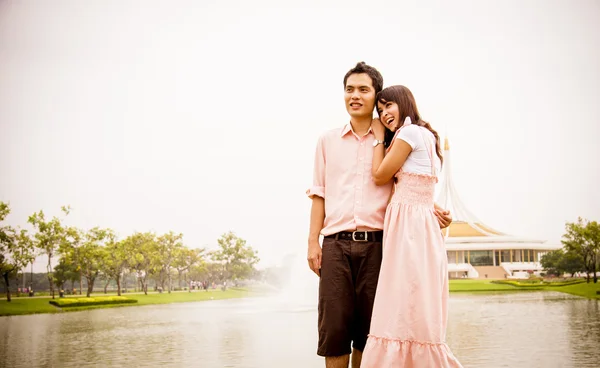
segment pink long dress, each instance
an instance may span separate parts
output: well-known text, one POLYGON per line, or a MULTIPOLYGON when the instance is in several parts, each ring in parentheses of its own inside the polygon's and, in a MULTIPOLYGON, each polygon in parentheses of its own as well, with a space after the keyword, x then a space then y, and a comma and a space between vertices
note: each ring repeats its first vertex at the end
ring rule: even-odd
POLYGON ((445 342, 448 310, 449 287, 445 243, 434 210, 434 191, 437 180, 433 158, 433 135, 423 134, 432 167, 432 175, 400 171, 396 175, 395 191, 386 210, 383 244, 383 257, 374 305, 369 336, 363 353, 361 367, 368 368, 418 367, 428 368, 462 367, 445 342))

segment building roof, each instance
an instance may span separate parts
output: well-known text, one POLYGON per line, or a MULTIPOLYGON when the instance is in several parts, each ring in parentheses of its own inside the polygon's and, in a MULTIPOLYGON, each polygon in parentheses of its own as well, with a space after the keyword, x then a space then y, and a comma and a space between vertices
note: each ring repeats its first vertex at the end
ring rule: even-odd
POLYGON ((466 221, 454 221, 449 227, 442 230, 445 237, 476 237, 497 235, 500 236, 507 235, 492 229, 480 223, 470 223, 466 221))
POLYGON ((558 249, 562 247, 561 245, 549 244, 544 240, 537 240, 518 237, 497 230, 491 227, 480 220, 472 213, 468 209, 463 203, 456 189, 452 178, 450 146, 446 136, 444 144, 444 167, 442 173, 440 192, 436 201, 440 206, 451 211, 453 221, 449 227, 442 230, 448 250, 459 250, 463 249, 478 250, 489 249, 493 247, 494 249, 528 249, 551 250, 558 249))

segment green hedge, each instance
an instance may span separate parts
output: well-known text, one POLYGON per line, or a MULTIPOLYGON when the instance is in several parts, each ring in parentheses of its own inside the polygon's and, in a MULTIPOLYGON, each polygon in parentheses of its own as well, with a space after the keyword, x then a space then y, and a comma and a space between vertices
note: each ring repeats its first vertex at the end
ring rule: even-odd
POLYGON ((99 305, 116 304, 120 304, 137 303, 137 300, 121 296, 111 296, 109 297, 92 297, 66 298, 56 299, 49 301, 50 304, 62 308, 74 307, 89 306, 99 305))
POLYGON ((491 283, 500 284, 505 284, 510 285, 521 288, 532 289, 538 289, 548 287, 557 287, 578 284, 586 281, 582 279, 575 279, 573 280, 568 280, 557 282, 546 282, 534 280, 497 280, 491 281, 491 283))
POLYGON ((544 282, 544 285, 547 286, 553 287, 558 286, 564 286, 578 284, 587 282, 583 279, 575 279, 573 280, 569 280, 557 282, 544 282))

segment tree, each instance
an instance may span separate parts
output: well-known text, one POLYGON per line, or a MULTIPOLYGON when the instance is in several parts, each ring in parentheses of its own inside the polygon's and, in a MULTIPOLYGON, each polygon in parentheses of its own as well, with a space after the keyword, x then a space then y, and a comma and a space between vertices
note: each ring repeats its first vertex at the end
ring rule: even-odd
POLYGON ((155 273, 153 262, 153 256, 157 253, 156 236, 152 233, 141 233, 137 232, 125 239, 125 248, 128 264, 130 269, 135 272, 138 279, 145 294, 147 295, 147 286, 148 276, 155 273))
POLYGON ((85 240, 80 250, 79 254, 80 266, 87 283, 87 297, 89 297, 93 291, 95 281, 103 267, 106 256, 106 250, 103 245, 104 240, 108 237, 108 232, 110 231, 96 227, 89 230, 85 236, 85 240))
POLYGON ((207 281, 209 284, 213 282, 222 283, 225 279, 223 272, 222 265, 218 263, 212 262, 206 262, 200 261, 191 267, 189 271, 191 280, 196 281, 207 281))
POLYGON ((61 262, 69 264, 71 269, 75 274, 69 276, 73 277, 73 281, 79 279, 79 294, 82 295, 83 275, 83 271, 81 265, 81 254, 85 236, 84 232, 82 230, 75 227, 69 227, 64 229, 64 235, 57 251, 61 254, 61 262))
POLYGON ((587 245, 591 248, 592 252, 592 256, 590 258, 590 262, 589 267, 592 271, 594 276, 594 283, 598 283, 597 271, 600 264, 600 224, 596 221, 592 221, 587 223, 585 234, 587 245))
POLYGON ((76 265, 72 263, 68 262, 67 258, 61 257, 57 266, 54 267, 54 273, 53 273, 55 285, 59 287, 60 289, 64 289, 64 286, 67 281, 71 281, 72 285, 79 277, 80 273, 77 269, 76 265))
POLYGON ((562 242, 567 250, 579 256, 585 268, 588 284, 590 281, 590 274, 592 274, 594 283, 598 281, 596 272, 597 268, 598 259, 600 251, 600 225, 595 221, 590 222, 579 217, 577 223, 566 223, 566 232, 563 236, 562 242))
POLYGON ((106 257, 104 265, 103 272, 116 281, 117 285, 117 294, 121 296, 121 283, 124 271, 128 264, 127 261, 127 255, 124 241, 116 241, 116 237, 113 232, 110 232, 107 239, 106 246, 106 257))
POLYGON ((548 274, 552 274, 560 277, 563 273, 568 273, 572 276, 577 272, 585 271, 585 267, 580 256, 572 251, 564 249, 557 249, 542 256, 540 262, 548 274))
POLYGON ((578 254, 570 251, 566 251, 562 256, 559 262, 559 268, 565 273, 569 273, 572 277, 576 273, 585 271, 585 266, 581 258, 578 254))
MULTIPOLYGON (((44 212, 40 210, 39 212, 30 216, 28 222, 32 224, 37 231, 35 235, 36 247, 43 251, 48 256, 47 275, 50 287, 50 290, 53 300, 55 296, 54 287, 53 268, 51 264, 52 258, 54 256, 58 246, 63 240, 65 233, 60 220, 56 217, 47 221, 45 217, 44 212)), ((70 208, 63 206, 62 211, 65 215, 69 215, 70 208)))
POLYGON ((183 273, 190 270, 194 266, 198 264, 202 259, 203 254, 206 250, 202 248, 196 249, 191 249, 184 247, 176 249, 174 259, 173 266, 178 272, 178 284, 181 289, 181 277, 183 273))
POLYGON ((246 278, 252 274, 255 265, 259 260, 257 253, 251 246, 246 245, 246 241, 238 237, 231 231, 221 236, 218 240, 219 249, 212 253, 212 258, 221 264, 223 273, 223 278, 236 280, 246 278))
POLYGON ((168 292, 171 293, 172 287, 171 268, 178 250, 183 249, 182 239, 183 235, 182 233, 176 234, 171 231, 168 233, 161 236, 157 239, 158 252, 159 260, 161 267, 161 271, 165 273, 167 277, 168 281, 168 292))
POLYGON ((559 276, 563 273, 560 269, 560 262, 562 258, 564 253, 562 249, 559 249, 552 251, 545 254, 541 257, 540 262, 542 266, 548 274, 559 276))
MULTIPOLYGON (((34 260, 34 248, 30 238, 25 230, 18 231, 9 226, 0 226, 0 271, 6 287, 6 293, 7 301, 11 303, 11 296, 10 291, 9 278, 14 275, 28 264, 34 260)), ((0 221, 3 221, 10 212, 9 204, 0 201, 0 221)))

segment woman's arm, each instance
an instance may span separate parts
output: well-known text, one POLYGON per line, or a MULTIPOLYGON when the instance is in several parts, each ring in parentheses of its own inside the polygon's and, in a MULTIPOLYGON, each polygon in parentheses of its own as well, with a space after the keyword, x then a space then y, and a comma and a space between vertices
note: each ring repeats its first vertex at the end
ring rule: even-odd
MULTIPOLYGON (((386 156, 383 144, 379 144, 374 148, 372 166, 372 176, 376 185, 383 185, 389 182, 402 166, 406 160, 408 156, 412 151, 412 147, 405 141, 401 139, 397 139, 397 141, 392 143, 392 144, 390 149, 386 156)), ((385 129, 379 119, 375 119, 372 124, 372 128, 375 135, 375 139, 382 141, 384 139, 385 129)))

